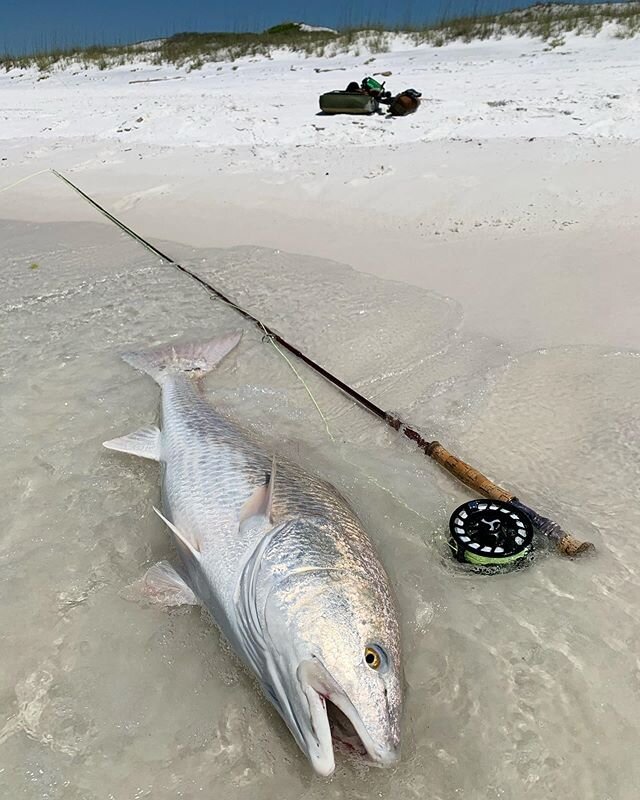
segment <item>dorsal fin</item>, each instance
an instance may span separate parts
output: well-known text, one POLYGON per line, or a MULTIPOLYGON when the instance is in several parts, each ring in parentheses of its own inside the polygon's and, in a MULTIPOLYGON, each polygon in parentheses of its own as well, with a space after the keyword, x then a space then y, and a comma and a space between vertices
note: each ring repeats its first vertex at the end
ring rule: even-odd
POLYGON ((239 520, 240 528, 243 528, 252 519, 260 518, 272 523, 272 507, 276 474, 276 460, 274 455, 272 462, 271 471, 267 478, 265 484, 257 488, 243 506, 240 512, 239 520))

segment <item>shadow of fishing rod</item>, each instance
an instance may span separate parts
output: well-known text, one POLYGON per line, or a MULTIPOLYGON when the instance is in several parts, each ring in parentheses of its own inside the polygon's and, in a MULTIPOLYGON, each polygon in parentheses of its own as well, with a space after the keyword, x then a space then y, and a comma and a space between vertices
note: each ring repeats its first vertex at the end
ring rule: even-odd
POLYGON ((555 543, 559 552, 566 556, 574 556, 595 549, 592 543, 580 540, 566 531, 556 522, 539 514, 521 501, 512 493, 496 484, 476 469, 458 458, 437 441, 429 441, 414 427, 380 407, 309 357, 262 321, 240 306, 213 285, 157 248, 108 211, 58 171, 52 170, 53 174, 75 191, 96 209, 125 233, 158 257, 198 283, 211 295, 233 308, 242 316, 256 325, 269 338, 283 347, 366 410, 409 439, 430 458, 467 486, 489 499, 511 503, 527 515, 535 528, 555 543))

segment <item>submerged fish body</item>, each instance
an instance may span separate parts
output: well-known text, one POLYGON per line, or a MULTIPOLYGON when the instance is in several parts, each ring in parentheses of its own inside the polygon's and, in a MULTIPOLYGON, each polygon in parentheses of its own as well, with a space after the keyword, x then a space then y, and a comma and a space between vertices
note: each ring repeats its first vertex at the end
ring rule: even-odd
POLYGON ((162 474, 162 517, 172 531, 182 563, 180 574, 164 562, 148 571, 147 586, 169 603, 198 602, 206 606, 236 651, 257 676, 261 686, 318 774, 329 775, 335 769, 329 709, 336 707, 341 720, 347 720, 371 761, 382 766, 394 763, 399 757, 402 680, 399 629, 388 578, 355 512, 334 487, 285 459, 276 460, 255 437, 214 410, 200 391, 198 380, 235 347, 241 337, 236 334, 204 344, 169 347, 124 355, 126 361, 153 376, 162 388, 162 429, 150 428, 104 443, 106 447, 160 461, 162 474))

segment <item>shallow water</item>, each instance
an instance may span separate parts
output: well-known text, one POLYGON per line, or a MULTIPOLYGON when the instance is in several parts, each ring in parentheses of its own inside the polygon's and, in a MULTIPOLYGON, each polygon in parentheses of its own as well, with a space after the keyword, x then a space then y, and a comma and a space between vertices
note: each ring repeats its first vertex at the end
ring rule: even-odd
POLYGON ((568 563, 541 545, 531 568, 498 577, 478 576, 455 565, 447 555, 445 529, 449 513, 470 495, 380 424, 297 364, 325 417, 323 421, 288 363, 236 314, 113 229, 100 224, 33 224, 0 222, 1 479, 5 523, 0 541, 0 796, 9 798, 107 800, 224 797, 228 800, 400 797, 438 800, 495 798, 636 800, 640 781, 640 574, 635 557, 640 526, 640 356, 579 347, 513 355, 502 343, 464 334, 462 307, 421 290, 355 273, 342 265, 252 248, 203 252, 173 245, 167 247, 385 407, 400 411, 453 449, 598 546, 597 557, 568 563), (361 514, 396 586, 403 629, 407 691, 403 762, 392 772, 366 768, 341 760, 331 781, 316 780, 282 724, 204 615, 196 609, 164 611, 125 599, 126 589, 150 564, 171 554, 167 535, 149 508, 159 495, 156 465, 106 452, 100 442, 154 420, 158 409, 157 387, 117 359, 121 349, 183 336, 195 338, 239 327, 246 331, 240 348, 207 383, 212 402, 260 432, 278 451, 293 455, 341 487, 361 514))

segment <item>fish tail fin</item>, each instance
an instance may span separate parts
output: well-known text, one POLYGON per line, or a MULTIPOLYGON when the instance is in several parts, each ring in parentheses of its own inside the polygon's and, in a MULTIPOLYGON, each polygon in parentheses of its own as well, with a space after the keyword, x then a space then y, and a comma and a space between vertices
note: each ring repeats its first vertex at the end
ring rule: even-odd
POLYGON ((168 344, 145 350, 122 353, 122 359, 137 369, 150 375, 157 383, 161 383, 165 377, 182 373, 199 380, 215 367, 239 342, 242 336, 242 330, 215 339, 203 342, 168 344))

